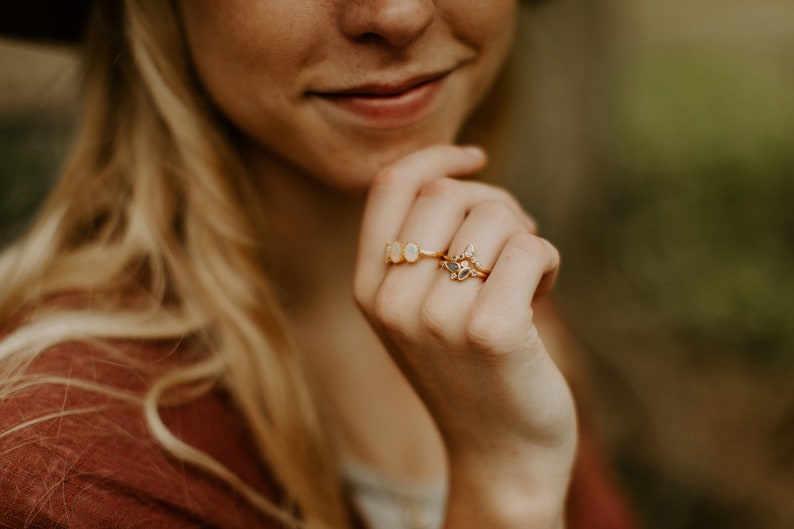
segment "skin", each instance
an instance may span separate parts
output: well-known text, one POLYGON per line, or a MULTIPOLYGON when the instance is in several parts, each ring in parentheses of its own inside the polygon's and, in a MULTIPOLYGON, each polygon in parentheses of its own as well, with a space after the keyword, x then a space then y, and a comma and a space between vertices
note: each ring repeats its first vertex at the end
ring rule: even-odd
POLYGON ((486 94, 508 53, 517 4, 509 0, 268 0, 184 0, 179 4, 191 56, 206 91, 227 119, 244 134, 240 148, 255 176, 261 175, 264 196, 277 197, 268 204, 277 244, 285 281, 292 324, 307 337, 304 347, 327 405, 339 451, 393 475, 407 471, 411 478, 446 475, 450 486, 445 528, 562 527, 564 501, 576 444, 575 411, 567 384, 539 337, 537 300, 552 287, 560 259, 552 245, 535 235, 535 224, 506 190, 461 178, 480 172, 487 162, 483 151, 452 144, 462 125, 486 94), (338 109, 324 94, 375 84, 405 87, 404 81, 439 70, 445 74, 431 105, 406 119, 370 119, 338 109), (487 280, 451 281, 434 260, 424 259, 412 265, 386 265, 382 259, 385 241, 416 241, 424 248, 460 253, 472 241, 484 265, 493 271, 487 280))
POLYGON ((503 191, 437 177, 439 173, 462 174, 482 168, 483 155, 447 145, 421 150, 393 165, 374 182, 365 213, 354 292, 359 305, 428 408, 440 430, 450 463, 451 498, 459 494, 467 500, 450 504, 448 527, 464 527, 473 520, 490 527, 553 527, 561 523, 559 508, 563 503, 575 438, 573 407, 565 381, 545 349, 534 322, 531 301, 549 290, 559 266, 559 255, 548 242, 532 234, 533 223, 503 191), (419 236, 432 247, 464 248, 471 240, 482 241, 477 255, 499 257, 482 261, 492 271, 487 281, 469 280, 459 283, 435 272, 435 263, 426 259, 414 265, 384 267, 374 264, 380 250, 377 240, 416 240, 419 236))
POLYGON ((365 191, 378 170, 405 155, 429 145, 452 142, 471 111, 486 94, 510 47, 516 7, 515 0, 478 1, 384 0, 270 0, 261 3, 248 0, 199 0, 180 3, 190 51, 199 76, 218 107, 264 154, 336 187, 365 191), (429 72, 448 72, 445 89, 433 111, 425 119, 399 127, 371 127, 340 115, 316 94, 336 91, 371 83, 395 84, 429 72))

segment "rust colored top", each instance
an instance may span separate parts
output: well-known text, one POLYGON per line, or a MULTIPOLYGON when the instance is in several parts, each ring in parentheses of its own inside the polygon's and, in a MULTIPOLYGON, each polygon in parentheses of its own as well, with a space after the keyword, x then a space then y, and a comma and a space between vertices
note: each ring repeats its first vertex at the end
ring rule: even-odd
MULTIPOLYGON (((0 528, 63 529, 69 528, 92 529, 119 528, 173 529, 198 527, 232 529, 277 528, 282 526, 254 508, 223 482, 168 455, 149 433, 139 408, 103 394, 61 384, 33 385, 0 400, 0 528)), ((227 395, 218 389, 188 404, 161 410, 165 424, 180 438, 217 459, 262 494, 279 502, 280 490, 265 465, 260 464, 244 424, 227 395)), ((179 361, 180 349, 171 343, 126 343, 114 344, 137 362, 134 367, 113 359, 102 349, 82 343, 68 343, 53 347, 37 358, 26 372, 79 379, 140 395, 161 371, 179 361)), ((607 478, 606 468, 588 437, 584 436, 571 491, 568 513, 568 527, 575 529, 630 529, 635 527, 623 502, 607 478)))

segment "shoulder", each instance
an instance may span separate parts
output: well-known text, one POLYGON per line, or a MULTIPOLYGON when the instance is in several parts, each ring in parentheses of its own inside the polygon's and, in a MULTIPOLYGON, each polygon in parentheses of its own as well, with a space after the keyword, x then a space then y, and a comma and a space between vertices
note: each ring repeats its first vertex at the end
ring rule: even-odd
MULTIPOLYGON (((0 399, 0 526, 7 522, 12 527, 127 527, 190 527, 210 525, 224 527, 273 526, 221 481, 184 464, 163 449, 149 431, 138 400, 160 371, 180 354, 172 343, 129 343, 107 344, 65 343, 43 352, 25 373, 22 385, 0 399)), ((217 458, 264 494, 272 496, 275 491, 245 435, 245 428, 224 396, 215 391, 188 404, 160 411, 168 427, 185 441, 217 458)))

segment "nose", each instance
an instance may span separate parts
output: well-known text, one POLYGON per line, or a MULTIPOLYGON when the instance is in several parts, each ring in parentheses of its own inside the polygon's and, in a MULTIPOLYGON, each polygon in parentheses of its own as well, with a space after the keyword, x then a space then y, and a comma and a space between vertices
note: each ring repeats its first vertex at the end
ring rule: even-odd
POLYGON ((435 14, 435 0, 350 0, 345 2, 341 15, 340 25, 343 33, 350 38, 358 40, 371 40, 384 42, 393 47, 403 47, 411 43, 424 33, 433 21, 435 14))

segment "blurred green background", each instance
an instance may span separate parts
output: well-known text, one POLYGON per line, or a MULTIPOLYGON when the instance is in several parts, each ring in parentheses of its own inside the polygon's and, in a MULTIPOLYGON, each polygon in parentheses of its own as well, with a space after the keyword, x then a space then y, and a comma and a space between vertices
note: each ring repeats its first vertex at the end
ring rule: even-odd
POLYGON ((539 222, 541 232, 560 248, 563 265, 555 294, 586 352, 579 360, 591 386, 585 408, 593 415, 622 482, 646 527, 654 529, 739 528, 785 529, 794 527, 794 273, 794 14, 791 0, 673 0, 560 0, 544 4, 524 22, 520 40, 528 42, 518 73, 526 87, 519 95, 518 117, 507 140, 513 159, 507 173, 510 183, 539 222))
MULTIPOLYGON (((558 298, 588 354, 581 361, 591 374, 592 411, 623 485, 649 529, 740 528, 789 529, 794 526, 794 273, 794 24, 794 4, 789 0, 674 0, 560 0, 537 7, 523 22, 517 73, 524 80, 507 145, 514 154, 504 170, 506 180, 538 219, 544 234, 560 247, 564 260, 558 298)), ((45 194, 68 144, 72 126, 74 62, 70 50, 0 44, 0 244, 19 234, 45 194)))
POLYGON ((637 0, 637 12, 632 18, 635 49, 620 49, 622 68, 616 76, 614 131, 610 139, 619 191, 612 199, 612 237, 621 240, 624 254, 630 248, 631 274, 637 289, 654 304, 677 331, 717 354, 735 353, 751 364, 773 367, 792 363, 794 348, 794 277, 790 272, 794 254, 794 4, 775 0, 737 1, 654 2, 637 0), (652 286, 646 283, 646 277, 656 278, 652 286))
POLYGON ((645 331, 640 338, 654 346, 630 345, 637 353, 661 356, 663 361, 649 362, 652 371, 634 381, 634 393, 657 393, 645 417, 655 417, 655 439, 635 438, 635 445, 624 450, 623 468, 634 491, 639 492, 650 527, 794 527, 794 209, 794 3, 780 0, 663 2, 637 1, 613 3, 622 13, 620 37, 609 44, 616 68, 612 73, 611 118, 601 150, 610 191, 602 207, 603 240, 624 290, 642 309, 645 331))

